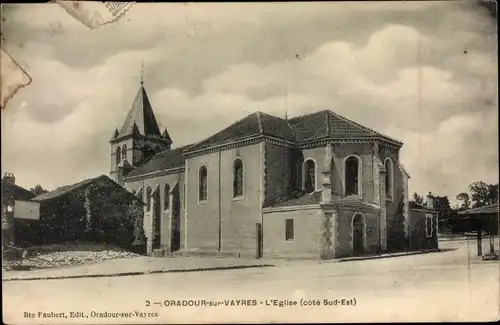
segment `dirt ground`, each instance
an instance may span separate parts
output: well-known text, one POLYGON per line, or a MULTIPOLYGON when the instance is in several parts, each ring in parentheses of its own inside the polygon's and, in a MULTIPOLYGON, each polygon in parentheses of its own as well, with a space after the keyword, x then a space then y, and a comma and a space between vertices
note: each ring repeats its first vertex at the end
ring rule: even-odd
POLYGON ((71 322, 80 324, 103 323, 123 324, 127 323, 260 322, 285 322, 289 321, 308 322, 469 321, 497 320, 499 313, 499 261, 483 261, 475 256, 475 242, 461 241, 440 244, 445 252, 383 259, 335 263, 308 261, 288 263, 269 268, 162 274, 108 278, 96 278, 69 280, 15 281, 4 283, 4 323, 44 323, 59 324, 71 322), (68 318, 40 317, 37 312, 61 312, 68 318), (186 303, 217 302, 220 306, 171 306, 186 303), (241 300, 247 301, 243 307, 241 300))

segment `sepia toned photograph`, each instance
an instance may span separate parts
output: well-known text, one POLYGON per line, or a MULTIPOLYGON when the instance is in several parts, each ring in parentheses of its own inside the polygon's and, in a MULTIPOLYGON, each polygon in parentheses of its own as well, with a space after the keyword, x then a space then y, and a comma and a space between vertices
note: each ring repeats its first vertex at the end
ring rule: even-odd
POLYGON ((497 2, 473 0, 469 1, 427 1, 183 3, 68 1, 1 4, 1 52, 2 314, 4 324, 146 324, 440 322, 499 321, 500 315, 497 2))

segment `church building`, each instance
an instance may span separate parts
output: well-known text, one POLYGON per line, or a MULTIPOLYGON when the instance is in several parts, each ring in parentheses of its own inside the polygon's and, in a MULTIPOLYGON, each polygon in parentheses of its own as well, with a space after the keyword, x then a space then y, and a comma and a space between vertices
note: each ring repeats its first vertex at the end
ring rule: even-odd
POLYGON ((167 130, 160 130, 145 89, 142 83, 122 127, 114 131, 111 141, 111 178, 145 202, 144 223, 148 254, 156 256, 169 256, 173 254, 211 254, 269 258, 276 257, 319 258, 324 259, 406 249, 409 232, 408 175, 400 164, 399 155, 402 143, 345 118, 329 110, 320 110, 314 113, 290 118, 282 118, 261 112, 251 114, 200 142, 176 148, 167 130))

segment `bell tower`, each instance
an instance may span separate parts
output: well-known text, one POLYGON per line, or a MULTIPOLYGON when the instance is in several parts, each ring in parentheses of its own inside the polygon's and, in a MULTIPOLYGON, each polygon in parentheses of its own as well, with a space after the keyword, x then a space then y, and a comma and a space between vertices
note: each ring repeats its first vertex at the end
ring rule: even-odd
POLYGON ((166 129, 161 133, 146 91, 144 87, 143 76, 141 72, 141 80, 139 89, 126 118, 120 130, 115 129, 110 140, 111 150, 110 154, 111 158, 111 166, 110 177, 123 187, 125 183, 123 178, 135 167, 140 165, 146 160, 156 153, 171 148, 172 141, 166 129))

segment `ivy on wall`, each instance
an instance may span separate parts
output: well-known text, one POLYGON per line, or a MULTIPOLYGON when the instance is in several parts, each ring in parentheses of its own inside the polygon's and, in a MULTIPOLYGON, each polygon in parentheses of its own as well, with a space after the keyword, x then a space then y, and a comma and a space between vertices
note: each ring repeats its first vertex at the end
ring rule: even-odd
POLYGON ((124 189, 118 188, 117 184, 106 181, 93 183, 48 201, 41 201, 40 212, 41 216, 40 221, 29 225, 29 231, 18 232, 18 240, 28 245, 59 244, 85 242, 110 244, 137 251, 141 250, 144 243, 143 218, 143 207, 140 201, 124 194, 124 189))
POLYGON ((405 228, 404 205, 404 195, 402 189, 398 192, 402 194, 400 194, 398 202, 397 209, 394 215, 390 220, 388 224, 388 238, 387 247, 389 251, 400 251, 405 249, 409 246, 405 237, 405 228))

